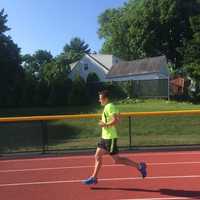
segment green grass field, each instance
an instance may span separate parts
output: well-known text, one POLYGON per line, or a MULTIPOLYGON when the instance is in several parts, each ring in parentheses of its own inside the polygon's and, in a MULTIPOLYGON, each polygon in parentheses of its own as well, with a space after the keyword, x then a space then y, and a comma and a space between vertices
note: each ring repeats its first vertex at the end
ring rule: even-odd
MULTIPOLYGON (((23 116, 44 115, 49 115, 70 114, 91 113, 97 113, 102 111, 101 105, 97 104, 96 105, 82 106, 77 106, 55 107, 43 107, 21 108, 0 108, 0 117, 23 116)), ((129 112, 152 111, 156 111, 175 110, 183 110, 196 109, 200 109, 200 104, 194 104, 187 102, 181 102, 162 100, 153 100, 149 99, 151 100, 134 100, 118 101, 114 103, 119 107, 121 113, 122 112, 129 112)))
MULTIPOLYGON (((158 116, 154 117, 142 117, 132 118, 132 145, 136 147, 139 146, 152 146, 175 145, 196 144, 200 144, 200 136, 199 132, 200 128, 200 116, 158 116)), ((56 150, 86 148, 92 148, 96 147, 96 143, 100 137, 101 131, 97 124, 98 124, 98 119, 82 119, 80 120, 66 120, 49 122, 47 123, 48 133, 48 142, 50 150, 56 150)), ((40 122, 24 123, 2 123, 0 126, 1 139, 0 140, 0 152, 26 151, 33 150, 41 150, 42 136, 42 131, 40 122)), ((183 110, 200 109, 200 105, 196 105, 189 103, 179 103, 174 101, 156 100, 130 100, 126 102, 116 102, 117 107, 119 108, 120 112, 158 111, 175 110, 183 110)), ((9 109, 9 111, 1 110, 1 116, 43 115, 47 115, 79 113, 100 113, 103 109, 99 106, 94 106, 68 108, 49 108, 15 109, 9 109)), ((120 146, 129 146, 129 129, 128 118, 123 118, 118 128, 120 140, 119 141, 120 146)))

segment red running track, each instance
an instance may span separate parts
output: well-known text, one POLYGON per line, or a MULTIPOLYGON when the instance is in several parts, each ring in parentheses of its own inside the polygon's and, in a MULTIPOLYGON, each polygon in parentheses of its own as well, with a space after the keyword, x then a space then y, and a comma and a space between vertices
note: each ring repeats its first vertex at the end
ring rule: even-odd
POLYGON ((187 151, 182 152, 136 153, 122 154, 138 162, 143 161, 147 162, 148 168, 148 178, 142 179, 136 170, 127 166, 117 165, 113 165, 111 158, 105 155, 104 161, 104 165, 100 173, 99 182, 96 186, 89 187, 81 184, 80 181, 88 177, 92 173, 94 163, 93 156, 76 156, 54 157, 26 159, 4 160, 0 160, 0 199, 5 200, 83 200, 87 199, 98 200, 171 200, 194 199, 200 199, 200 151, 187 151))

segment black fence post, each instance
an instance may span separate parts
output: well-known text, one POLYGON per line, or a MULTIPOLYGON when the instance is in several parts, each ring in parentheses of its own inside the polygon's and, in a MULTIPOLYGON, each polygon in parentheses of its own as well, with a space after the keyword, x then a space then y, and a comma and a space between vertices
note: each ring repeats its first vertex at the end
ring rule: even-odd
POLYGON ((45 154, 48 149, 48 135, 47 122, 45 121, 41 121, 42 133, 42 153, 45 154))
POLYGON ((132 147, 132 135, 131 122, 131 116, 129 116, 129 149, 133 148, 132 147))

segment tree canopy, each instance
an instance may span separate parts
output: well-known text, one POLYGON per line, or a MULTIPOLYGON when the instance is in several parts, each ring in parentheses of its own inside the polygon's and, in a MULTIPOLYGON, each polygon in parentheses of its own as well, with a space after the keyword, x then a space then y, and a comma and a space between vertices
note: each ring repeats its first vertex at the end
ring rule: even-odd
POLYGON ((183 50, 184 46, 192 37, 192 30, 190 22, 190 19, 200 13, 200 2, 197 0, 130 0, 120 8, 116 9, 109 9, 107 10, 99 16, 99 21, 100 27, 98 32, 99 36, 105 40, 102 49, 102 53, 111 53, 122 58, 130 60, 139 58, 162 55, 166 55, 169 61, 174 64, 175 68, 181 68, 183 57, 183 50))
POLYGON ((86 53, 90 53, 91 50, 89 49, 89 45, 84 42, 86 41, 79 39, 81 38, 76 37, 72 38, 69 44, 65 44, 64 48, 63 49, 63 56, 64 54, 69 63, 72 63, 78 60, 86 53))
POLYGON ((14 101, 16 102, 18 98, 19 86, 21 80, 23 75, 23 70, 21 67, 21 63, 20 48, 13 41, 10 36, 8 36, 4 33, 9 30, 11 30, 6 26, 7 20, 7 16, 8 15, 4 14, 4 10, 3 8, 0 12, 0 92, 1 90, 0 97, 0 105, 11 105, 14 101))

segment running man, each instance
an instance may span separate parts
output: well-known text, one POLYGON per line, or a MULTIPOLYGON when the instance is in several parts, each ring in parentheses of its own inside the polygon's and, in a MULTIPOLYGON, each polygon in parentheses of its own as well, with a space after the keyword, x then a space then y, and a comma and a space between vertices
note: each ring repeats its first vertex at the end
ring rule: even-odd
POLYGON ((114 104, 110 102, 109 98, 109 94, 107 90, 102 90, 104 91, 99 92, 99 101, 102 106, 104 106, 104 109, 102 115, 102 120, 99 121, 99 125, 102 129, 102 136, 100 142, 98 143, 96 152, 95 157, 95 163, 94 170, 92 176, 87 179, 82 181, 83 184, 88 185, 97 184, 98 180, 98 174, 101 168, 103 155, 108 154, 111 156, 115 164, 123 164, 132 167, 136 168, 139 171, 144 179, 147 175, 147 167, 145 163, 138 163, 131 160, 125 157, 119 156, 118 152, 117 141, 118 136, 117 134, 116 125, 119 121, 119 113, 114 104))

